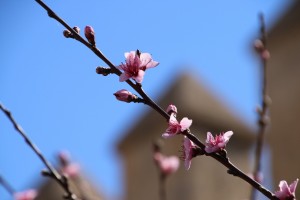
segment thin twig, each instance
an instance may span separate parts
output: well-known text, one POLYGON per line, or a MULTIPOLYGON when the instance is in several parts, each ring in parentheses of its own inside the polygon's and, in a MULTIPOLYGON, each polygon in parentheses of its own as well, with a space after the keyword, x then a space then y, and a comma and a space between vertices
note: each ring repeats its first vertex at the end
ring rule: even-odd
POLYGON ((36 145, 31 141, 22 128, 16 121, 12 116, 11 112, 7 109, 0 103, 0 110, 2 110, 11 122, 16 130, 22 136, 25 141, 34 152, 44 164, 48 170, 49 171, 44 171, 44 175, 46 175, 52 178, 58 182, 61 187, 65 190, 66 194, 65 198, 67 199, 74 200, 78 199, 75 194, 73 194, 69 187, 68 180, 65 176, 60 175, 57 171, 43 155, 36 145))
MULTIPOLYGON (((231 163, 228 158, 226 158, 217 153, 212 153, 210 154, 204 154, 211 157, 212 157, 228 168, 228 172, 231 174, 241 178, 242 179, 247 182, 263 194, 270 199, 275 200, 279 199, 271 192, 265 188, 259 183, 254 180, 248 176, 231 163)), ((92 45, 85 40, 79 35, 68 25, 60 18, 47 6, 40 0, 35 1, 40 4, 49 14, 50 12, 50 17, 54 18, 59 22, 73 34, 74 34, 74 38, 86 46, 90 49, 102 60, 109 66, 116 75, 120 76, 121 72, 104 56, 102 52, 92 45)), ((137 92, 138 92, 145 101, 145 103, 151 107, 167 120, 171 117, 149 97, 143 90, 141 84, 134 83, 129 80, 125 81, 137 92)), ((199 147, 204 150, 205 145, 194 135, 188 130, 183 133, 185 135, 199 147)))
MULTIPOLYGON (((261 65, 262 65, 261 69, 261 78, 262 84, 261 97, 262 99, 261 108, 258 108, 258 117, 259 115, 258 123, 259 127, 257 135, 255 154, 255 164, 253 174, 254 179, 260 179, 261 173, 261 161, 262 153, 264 142, 264 137, 266 130, 267 123, 269 119, 269 117, 267 113, 270 99, 267 93, 267 58, 263 56, 263 53, 269 53, 266 46, 267 44, 267 39, 265 27, 265 23, 263 14, 259 15, 261 25, 260 30, 261 37, 260 40, 262 44, 260 51, 261 65)), ((255 190, 252 189, 251 194, 251 199, 254 200, 255 198, 255 190)))
POLYGON ((6 190, 9 194, 11 194, 12 197, 15 193, 15 192, 14 188, 10 185, 6 179, 4 179, 0 174, 0 183, 6 190))

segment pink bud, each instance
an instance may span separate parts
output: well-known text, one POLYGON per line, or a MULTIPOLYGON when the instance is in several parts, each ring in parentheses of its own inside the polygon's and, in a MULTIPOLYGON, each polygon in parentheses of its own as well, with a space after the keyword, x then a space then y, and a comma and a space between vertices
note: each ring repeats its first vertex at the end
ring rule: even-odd
POLYGON ((137 96, 133 94, 127 90, 125 89, 121 89, 123 90, 120 90, 115 93, 114 94, 119 101, 123 101, 128 103, 134 100, 135 99, 137 99, 137 96))
POLYGON ((262 41, 260 39, 256 39, 254 42, 254 47, 256 51, 260 52, 264 49, 264 45, 262 41))
POLYGON ((171 104, 167 107, 166 113, 167 112, 169 114, 173 113, 177 114, 177 107, 175 105, 171 104))
POLYGON ((261 57, 265 60, 271 59, 270 58, 270 52, 266 49, 261 52, 261 57))
POLYGON ((92 44, 94 47, 95 43, 95 34, 94 29, 90 26, 86 26, 85 29, 85 36, 91 45, 92 44))

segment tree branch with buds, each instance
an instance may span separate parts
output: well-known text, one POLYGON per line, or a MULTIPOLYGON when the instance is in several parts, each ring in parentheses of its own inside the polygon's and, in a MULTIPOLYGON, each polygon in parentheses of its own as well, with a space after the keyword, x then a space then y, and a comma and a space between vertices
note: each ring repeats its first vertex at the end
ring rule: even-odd
MULTIPOLYGON (((222 133, 214 137, 209 133, 207 137, 206 144, 199 140, 196 136, 191 133, 189 128, 192 122, 193 121, 187 118, 183 118, 180 122, 178 122, 174 113, 165 111, 152 100, 144 91, 142 87, 142 83, 145 71, 151 68, 156 67, 159 63, 153 60, 149 53, 142 53, 138 50, 125 53, 126 62, 116 67, 109 59, 107 59, 104 55, 96 46, 95 32, 91 26, 85 26, 85 35, 87 41, 80 36, 77 28, 72 28, 52 11, 49 7, 40 0, 36 0, 48 13, 50 17, 56 20, 60 23, 68 30, 63 32, 66 37, 75 39, 83 44, 96 54, 99 58, 107 64, 109 68, 97 67, 96 72, 105 76, 109 74, 116 74, 122 83, 124 81, 135 90, 140 97, 137 96, 126 90, 121 90, 115 93, 116 98, 127 103, 136 101, 140 103, 141 102, 149 106, 169 122, 169 127, 162 136, 167 137, 181 134, 187 137, 194 145, 186 145, 198 151, 196 151, 189 149, 188 157, 192 159, 196 154, 210 156, 222 164, 228 169, 228 173, 240 178, 248 183, 267 197, 274 200, 279 198, 256 181, 247 175, 230 162, 229 158, 225 149, 227 143, 232 134, 231 132, 222 133)), ((263 56, 267 56, 266 52, 264 52, 263 56)), ((186 165, 191 165, 188 161, 186 165)))
POLYGON ((78 199, 75 194, 74 195, 70 189, 67 177, 58 173, 57 171, 44 156, 37 146, 34 144, 26 134, 22 128, 16 121, 13 117, 10 111, 7 109, 0 103, 0 108, 3 112, 8 118, 13 125, 16 130, 23 138, 27 144, 34 152, 39 158, 43 163, 46 166, 47 170, 43 170, 42 173, 43 175, 48 176, 54 179, 63 189, 66 192, 65 199, 74 200, 78 199))

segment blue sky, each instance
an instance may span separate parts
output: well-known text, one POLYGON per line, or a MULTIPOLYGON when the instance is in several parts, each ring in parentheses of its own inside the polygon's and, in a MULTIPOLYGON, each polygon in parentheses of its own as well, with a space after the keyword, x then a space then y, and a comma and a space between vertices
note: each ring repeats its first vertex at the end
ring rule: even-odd
MULTIPOLYGON (((74 160, 82 165, 85 171, 104 193, 110 196, 122 194, 122 181, 121 164, 115 150, 115 145, 120 139, 124 130, 133 125, 138 117, 145 109, 144 105, 128 104, 116 101, 112 94, 119 89, 130 89, 125 83, 120 83, 117 76, 100 77, 95 72, 95 67, 105 65, 88 49, 73 39, 65 39, 62 35, 63 28, 59 23, 48 17, 46 12, 33 0, 0 1, 0 24, 2 28, 0 40, 1 45, 0 74, 0 101, 13 112, 14 117, 22 126, 29 136, 39 147, 46 157, 54 163, 56 153, 61 150, 69 150, 73 156, 74 160)), ((60 1, 44 1, 71 26, 78 26, 83 30, 86 25, 91 25, 95 28, 97 45, 112 62, 117 65, 124 61, 124 52, 139 49, 143 52, 149 52, 160 64, 157 68, 147 71, 143 84, 146 91, 155 99, 165 90, 175 75, 184 71, 190 71, 198 76, 200 81, 215 93, 250 125, 255 125, 255 117, 254 109, 259 100, 258 63, 251 50, 251 42, 258 33, 258 12, 265 13, 267 24, 269 28, 288 7, 292 1, 273 0, 269 1, 250 0, 244 1, 233 0, 225 1, 218 0, 210 1, 139 1, 135 0, 121 1, 98 1, 94 0, 78 1, 68 0, 60 1), (192 67, 182 68, 187 65, 192 67)), ((23 140, 14 130, 4 115, 0 113, 0 172, 13 186, 17 191, 36 186, 37 182, 45 179, 38 174, 44 167, 40 161, 26 145, 23 140)), ((0 199, 11 199, 6 191, 0 186, 0 199)))

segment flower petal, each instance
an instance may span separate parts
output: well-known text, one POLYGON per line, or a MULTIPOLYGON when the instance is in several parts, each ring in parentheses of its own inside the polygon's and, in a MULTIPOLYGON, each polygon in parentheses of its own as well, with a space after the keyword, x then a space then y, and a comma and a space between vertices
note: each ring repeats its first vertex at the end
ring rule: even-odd
POLYGON ((140 83, 144 80, 143 79, 145 72, 143 70, 139 70, 138 74, 135 78, 134 76, 133 79, 136 80, 136 82, 140 83))
POLYGON ((192 120, 191 120, 186 117, 185 117, 180 121, 181 131, 184 131, 190 127, 192 123, 192 120))
POLYGON ((298 177, 292 184, 291 183, 289 187, 291 192, 293 194, 294 194, 297 186, 297 184, 299 180, 298 177))
POLYGON ((122 82, 128 80, 130 78, 126 73, 122 73, 119 78, 119 81, 122 82))

